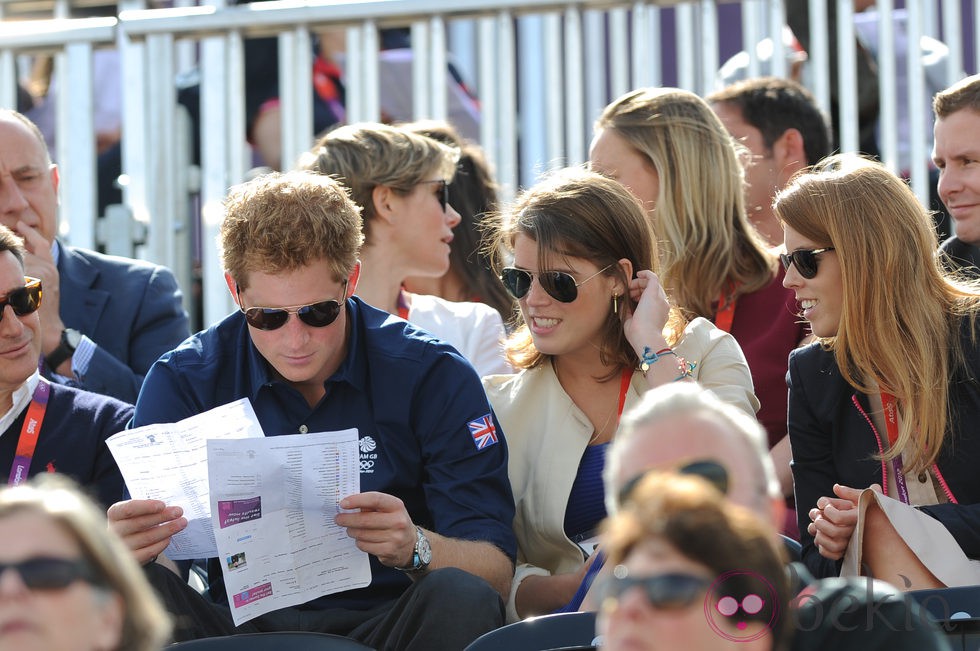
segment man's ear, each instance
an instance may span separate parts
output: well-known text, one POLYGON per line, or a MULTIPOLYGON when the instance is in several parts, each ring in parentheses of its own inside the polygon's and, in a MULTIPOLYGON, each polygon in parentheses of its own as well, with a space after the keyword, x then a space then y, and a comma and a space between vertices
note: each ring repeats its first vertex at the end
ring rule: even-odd
POLYGON ((227 286, 234 302, 239 308, 241 307, 238 292, 238 286, 236 282, 227 271, 224 274, 224 278, 227 286))
POLYGON ((356 260, 355 264, 348 277, 345 294, 345 300, 355 294, 361 268, 361 260, 356 260))
POLYGON ((50 167, 50 176, 55 194, 57 198, 58 191, 60 183, 60 175, 59 170, 57 165, 52 163, 50 167))
POLYGON ((772 148, 774 161, 779 174, 780 187, 785 186, 789 178, 799 170, 807 166, 807 159, 803 137, 800 131, 794 128, 789 128, 774 142, 772 148))

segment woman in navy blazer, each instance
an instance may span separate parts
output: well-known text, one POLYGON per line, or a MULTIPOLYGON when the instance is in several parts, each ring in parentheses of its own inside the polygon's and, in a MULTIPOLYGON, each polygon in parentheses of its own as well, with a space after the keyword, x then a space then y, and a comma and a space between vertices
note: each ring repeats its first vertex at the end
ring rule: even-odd
MULTIPOLYGON (((804 561, 817 577, 836 575, 856 531, 863 531, 860 559, 866 570, 905 589, 947 586, 960 578, 976 583, 969 559, 980 558, 980 478, 974 463, 980 456, 980 437, 974 431, 980 416, 980 343, 977 339, 980 288, 944 276, 935 253, 937 244, 931 218, 905 183, 878 163, 847 155, 831 157, 798 176, 776 197, 775 210, 784 224, 786 253, 781 256, 786 272, 784 284, 795 291, 797 301, 819 342, 791 353, 789 375, 789 431, 804 561), (869 488, 915 508, 942 524, 922 544, 884 511, 893 504, 864 491, 869 488), (966 570, 949 571, 959 561, 966 570)), ((910 509, 894 508, 916 520, 910 509)))

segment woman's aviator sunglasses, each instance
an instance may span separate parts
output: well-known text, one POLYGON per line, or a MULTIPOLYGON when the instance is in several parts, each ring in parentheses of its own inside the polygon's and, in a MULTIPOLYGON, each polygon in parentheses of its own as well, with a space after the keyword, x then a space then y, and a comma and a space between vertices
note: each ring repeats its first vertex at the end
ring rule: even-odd
POLYGON ((501 270, 500 279, 509 293, 516 299, 520 300, 529 292, 532 281, 536 276, 541 287, 552 297, 559 302, 568 303, 575 301, 578 295, 578 288, 606 271, 614 265, 611 264, 580 282, 576 282, 575 278, 568 273, 559 271, 548 271, 535 273, 525 270, 512 267, 507 267, 501 270))
MULTIPOLYGON (((244 314, 246 322, 251 326, 259 330, 268 331, 279 329, 287 323, 290 314, 295 314, 304 323, 312 327, 321 328, 332 324, 338 317, 344 304, 337 300, 328 300, 306 305, 276 308, 262 307, 245 308, 241 306, 240 288, 236 287, 238 293, 240 309, 244 314)), ((345 280, 343 287, 347 285, 345 280)))
POLYGON ((64 589, 76 581, 81 580, 94 585, 100 585, 104 584, 92 567, 88 562, 80 559, 68 559, 48 557, 34 557, 17 563, 5 564, 0 564, 0 576, 8 570, 14 570, 27 588, 34 590, 49 590, 64 589))
POLYGON ((710 578, 681 573, 671 573, 640 577, 630 577, 627 568, 621 564, 613 569, 613 575, 604 580, 597 588, 600 596, 600 603, 605 603, 609 600, 616 601, 628 590, 634 587, 638 587, 652 607, 659 609, 674 609, 685 608, 693 604, 712 583, 710 578))
POLYGON ((780 254, 779 257, 785 269, 788 271, 791 264, 795 265, 798 272, 804 279, 813 279, 817 273, 817 255, 826 252, 835 250, 834 246, 809 250, 797 250, 787 254, 780 254))
POLYGON ((38 310, 41 304, 42 292, 42 285, 40 279, 24 276, 25 286, 10 291, 6 297, 0 301, 0 320, 2 320, 5 306, 9 304, 16 316, 24 316, 32 313, 38 310))

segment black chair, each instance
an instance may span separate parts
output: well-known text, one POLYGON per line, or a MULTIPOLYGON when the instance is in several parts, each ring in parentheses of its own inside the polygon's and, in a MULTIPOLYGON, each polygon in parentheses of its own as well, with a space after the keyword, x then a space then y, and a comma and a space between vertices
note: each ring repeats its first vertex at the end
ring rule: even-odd
POLYGON ((788 556, 789 562, 800 562, 802 554, 802 546, 800 542, 790 537, 783 534, 780 534, 781 539, 788 556))
POLYGON ((180 642, 166 647, 166 651, 278 651, 282 650, 295 651, 374 651, 372 648, 354 640, 336 635, 308 632, 273 632, 267 633, 241 634, 180 642))
POLYGON ((466 647, 465 651, 558 651, 584 651, 597 649, 597 638, 595 630, 595 613, 563 613, 529 618, 486 633, 466 647))

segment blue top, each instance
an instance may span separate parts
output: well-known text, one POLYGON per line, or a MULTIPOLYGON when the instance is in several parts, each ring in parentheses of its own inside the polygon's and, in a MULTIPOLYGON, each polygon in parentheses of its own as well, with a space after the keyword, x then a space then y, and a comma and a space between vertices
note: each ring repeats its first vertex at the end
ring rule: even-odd
MULTIPOLYGON (((445 536, 493 543, 513 560, 517 552, 512 526, 514 507, 507 471, 507 451, 504 438, 490 407, 476 372, 452 347, 400 319, 353 298, 347 301, 348 353, 336 372, 325 382, 326 396, 312 409, 297 390, 277 379, 252 343, 243 315, 237 311, 212 327, 187 339, 175 350, 163 355, 150 369, 137 402, 133 426, 175 421, 248 396, 266 435, 296 434, 302 425, 310 432, 358 428, 360 440, 361 491, 381 491, 402 499, 414 523, 445 536)), ((383 566, 371 556, 372 582, 368 587, 318 598, 298 608, 319 610, 329 608, 367 609, 397 598, 411 582, 401 571, 383 566)), ((224 599, 219 573, 211 572, 211 579, 220 586, 215 598, 224 599)))
POLYGON ((604 487, 602 475, 608 443, 587 446, 580 461, 578 471, 571 489, 565 512, 564 525, 565 535, 576 542, 596 536, 598 524, 607 516, 604 500, 604 487))

